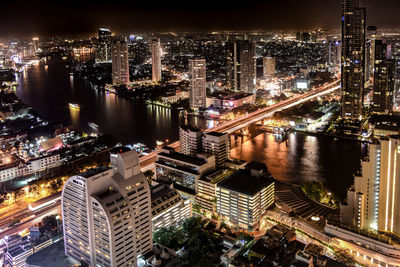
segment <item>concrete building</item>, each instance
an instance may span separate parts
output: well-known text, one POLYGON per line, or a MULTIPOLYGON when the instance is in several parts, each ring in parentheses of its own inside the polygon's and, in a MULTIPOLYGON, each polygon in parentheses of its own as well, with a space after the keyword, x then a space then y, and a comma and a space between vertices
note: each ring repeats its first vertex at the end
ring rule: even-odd
POLYGON ((151 250, 152 246, 151 205, 150 189, 145 177, 140 171, 139 159, 136 151, 130 151, 120 154, 112 153, 110 159, 112 167, 99 167, 69 178, 65 184, 62 193, 62 207, 65 253, 69 256, 93 266, 137 266, 137 258, 151 250))
POLYGON ((177 190, 172 187, 172 184, 166 184, 160 183, 152 188, 151 191, 152 222, 153 228, 152 227, 153 232, 156 231, 162 227, 166 227, 179 224, 187 218, 192 217, 192 205, 190 199, 185 199, 181 196, 177 190))
POLYGON ((217 212, 232 226, 251 231, 258 229, 261 217, 265 214, 267 208, 274 203, 274 180, 270 175, 265 165, 260 163, 253 162, 248 164, 247 168, 244 170, 239 170, 229 177, 217 184, 216 195, 216 202, 217 212))
POLYGON ((157 161, 155 162, 156 168, 156 176, 157 180, 169 182, 173 183, 175 188, 181 191, 194 195, 197 191, 198 180, 209 171, 214 170, 215 168, 215 156, 207 154, 198 154, 195 156, 191 156, 176 152, 172 147, 164 147, 157 156, 157 161))
POLYGON ((276 66, 276 61, 275 57, 271 57, 267 56, 269 57, 263 57, 263 77, 266 78, 274 78, 276 73, 275 64, 276 66))
POLYGON ((111 60, 111 32, 109 29, 103 28, 99 28, 98 31, 98 43, 96 53, 96 62, 106 62, 111 60))
POLYGON ((190 107, 193 109, 206 108, 206 63, 205 59, 189 59, 190 84, 190 93, 189 97, 190 107))
POLYGON ((342 60, 341 64, 342 94, 342 107, 341 114, 342 118, 351 119, 358 119, 362 114, 364 89, 365 59, 366 17, 366 9, 359 7, 359 0, 343 0, 342 5, 342 60))
POLYGON ((200 208, 211 212, 216 212, 216 194, 217 184, 223 181, 227 178, 234 174, 237 170, 229 168, 230 169, 221 169, 214 172, 208 175, 201 177, 198 182, 198 190, 195 199, 196 204, 200 206, 200 208))
POLYGON ((153 39, 151 43, 152 64, 152 81, 154 82, 158 82, 162 80, 162 76, 161 59, 161 52, 160 39, 153 39))
POLYGON ((241 91, 253 94, 255 89, 256 79, 256 54, 255 43, 251 41, 247 40, 242 40, 226 44, 227 58, 227 87, 232 90, 237 91, 241 91))
POLYGON ((332 65, 340 65, 341 59, 341 43, 338 41, 330 41, 329 44, 329 64, 332 65))
POLYGON ((395 75, 395 61, 387 58, 387 53, 388 49, 387 44, 385 44, 380 40, 375 40, 374 67, 374 78, 373 101, 373 112, 380 114, 387 114, 392 112, 392 110, 394 99, 395 75))
POLYGON ((230 154, 229 145, 229 135, 226 133, 212 132, 208 132, 204 134, 203 141, 203 148, 204 152, 214 155, 215 155, 215 162, 217 166, 221 166, 223 163, 229 159, 229 152, 230 154))
POLYGON ((193 156, 202 151, 202 139, 203 133, 200 129, 192 127, 188 125, 184 125, 179 127, 179 131, 180 151, 182 153, 191 156, 193 156))
POLYGON ((358 227, 358 228, 380 230, 400 234, 400 215, 398 206, 400 194, 400 189, 398 186, 400 183, 400 136, 392 136, 388 138, 382 138, 369 145, 369 154, 367 158, 362 160, 362 171, 361 176, 355 176, 354 181, 354 186, 348 190, 347 197, 347 203, 341 205, 340 214, 342 223, 358 227))
POLYGON ((128 49, 128 45, 123 41, 119 40, 115 40, 112 44, 112 72, 113 84, 128 84, 129 82, 129 64, 128 49))

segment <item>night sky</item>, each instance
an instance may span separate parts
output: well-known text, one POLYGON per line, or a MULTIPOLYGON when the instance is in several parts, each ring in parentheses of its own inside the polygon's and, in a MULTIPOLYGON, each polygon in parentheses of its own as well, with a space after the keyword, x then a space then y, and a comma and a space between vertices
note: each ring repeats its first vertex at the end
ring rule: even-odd
MULTIPOLYGON (((241 5, 238 0, 212 0, 162 1, 146 0, 138 1, 134 0, 126 1, 111 0, 107 1, 97 0, 75 1, 77 0, 27 1, 2 1, 0 9, 0 37, 13 37, 39 35, 50 35, 61 34, 66 36, 71 35, 96 33, 96 29, 100 26, 109 28, 114 32, 120 33, 160 31, 190 31, 263 29, 270 30, 302 30, 318 27, 326 29, 338 29, 340 25, 341 0, 269 0, 257 1, 243 0, 241 5)), ((362 5, 367 7, 367 24, 383 28, 400 26, 400 0, 361 0, 362 5)))

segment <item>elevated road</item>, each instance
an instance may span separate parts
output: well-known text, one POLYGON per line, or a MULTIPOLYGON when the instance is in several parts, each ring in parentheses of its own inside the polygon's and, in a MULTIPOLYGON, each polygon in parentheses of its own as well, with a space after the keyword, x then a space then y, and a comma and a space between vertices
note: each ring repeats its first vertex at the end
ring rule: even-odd
MULTIPOLYGON (((267 107, 258 110, 237 118, 230 121, 225 122, 215 127, 207 129, 203 132, 209 132, 213 131, 222 132, 232 133, 238 130, 248 126, 261 120, 271 116, 274 113, 282 110, 287 109, 310 100, 317 97, 331 93, 340 88, 340 79, 337 79, 333 82, 329 83, 317 88, 313 89, 308 92, 288 99, 267 107)), ((140 163, 142 170, 146 170, 152 164, 156 161, 156 157, 159 151, 155 151, 145 156, 140 158, 140 163)), ((175 148, 179 147, 179 141, 175 142, 168 145, 175 148)))

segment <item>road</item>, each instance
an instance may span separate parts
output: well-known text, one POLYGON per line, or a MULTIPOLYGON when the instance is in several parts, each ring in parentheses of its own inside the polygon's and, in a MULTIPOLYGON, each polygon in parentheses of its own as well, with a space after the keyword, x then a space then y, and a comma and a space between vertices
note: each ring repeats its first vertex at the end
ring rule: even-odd
MULTIPOLYGON (((204 132, 209 132, 213 131, 222 132, 232 133, 236 131, 268 117, 274 113, 292 107, 310 100, 317 97, 327 94, 331 93, 340 88, 340 77, 334 81, 312 90, 308 92, 288 99, 267 107, 258 110, 237 118, 230 121, 225 122, 215 127, 204 130, 204 132)), ((140 158, 140 165, 142 170, 147 170, 156 161, 156 157, 160 150, 150 153, 150 154, 140 158)), ((174 148, 179 147, 179 141, 175 142, 168 145, 174 148)))

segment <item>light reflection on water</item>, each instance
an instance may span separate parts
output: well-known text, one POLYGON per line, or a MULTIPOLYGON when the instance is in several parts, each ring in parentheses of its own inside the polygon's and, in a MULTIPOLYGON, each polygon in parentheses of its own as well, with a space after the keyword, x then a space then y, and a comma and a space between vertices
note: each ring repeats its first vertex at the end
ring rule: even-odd
POLYGON ((344 140, 334 140, 333 138, 320 136, 310 136, 300 133, 290 133, 286 142, 278 142, 272 133, 263 133, 250 140, 236 146, 231 152, 231 156, 235 158, 240 158, 247 161, 257 161, 265 163, 274 178, 281 180, 299 183, 307 181, 318 180, 324 182, 329 189, 344 199, 346 190, 353 182, 353 175, 360 167, 360 144, 354 141, 344 140))

